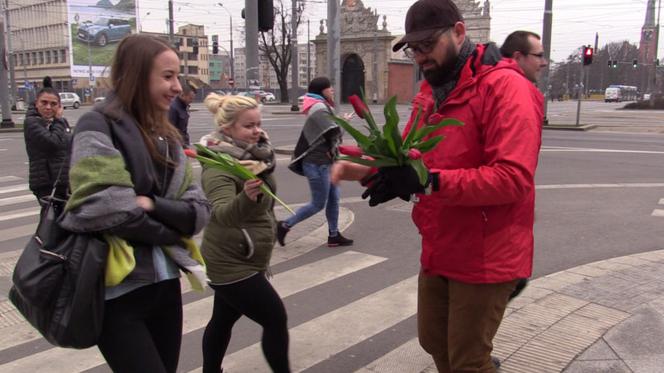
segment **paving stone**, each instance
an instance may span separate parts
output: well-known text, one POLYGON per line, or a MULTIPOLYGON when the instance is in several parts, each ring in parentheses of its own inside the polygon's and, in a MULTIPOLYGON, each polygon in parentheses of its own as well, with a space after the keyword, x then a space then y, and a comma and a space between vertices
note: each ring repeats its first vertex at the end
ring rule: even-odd
POLYGON ((632 373, 632 371, 625 363, 620 360, 607 360, 605 361, 575 361, 566 368, 563 372, 566 373, 632 373))
POLYGON ((609 331, 604 338, 609 345, 623 360, 638 360, 643 356, 664 354, 664 317, 658 312, 650 306, 644 305, 636 310, 632 316, 609 331))
POLYGON ((632 372, 637 373, 658 373, 664 371, 664 355, 655 355, 645 356, 639 359, 632 360, 627 358, 624 363, 630 368, 632 372))
POLYGON ((618 360, 618 357, 615 353, 610 347, 604 340, 605 339, 601 338, 591 346, 578 357, 576 361, 595 360, 618 360))

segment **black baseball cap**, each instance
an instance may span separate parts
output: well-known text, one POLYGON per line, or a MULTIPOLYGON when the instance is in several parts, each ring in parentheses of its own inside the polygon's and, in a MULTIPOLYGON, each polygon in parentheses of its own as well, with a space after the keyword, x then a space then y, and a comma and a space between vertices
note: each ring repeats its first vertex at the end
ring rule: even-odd
POLYGON ((395 53, 408 43, 423 41, 429 39, 439 30, 452 26, 463 19, 459 10, 452 0, 419 0, 412 5, 409 9, 406 16, 405 25, 406 34, 392 48, 395 53))

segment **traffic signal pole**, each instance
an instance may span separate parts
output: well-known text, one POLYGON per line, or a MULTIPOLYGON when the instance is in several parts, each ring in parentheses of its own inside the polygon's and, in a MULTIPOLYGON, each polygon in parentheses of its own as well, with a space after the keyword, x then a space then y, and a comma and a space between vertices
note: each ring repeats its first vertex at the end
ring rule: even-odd
MULTIPOLYGON (((579 126, 580 122, 581 104, 582 99, 585 88, 580 86, 578 91, 577 92, 577 105, 576 122, 576 126, 579 126)), ((582 61, 581 68, 581 73, 579 83, 580 81, 580 85, 583 85, 585 72, 585 67, 582 61)))

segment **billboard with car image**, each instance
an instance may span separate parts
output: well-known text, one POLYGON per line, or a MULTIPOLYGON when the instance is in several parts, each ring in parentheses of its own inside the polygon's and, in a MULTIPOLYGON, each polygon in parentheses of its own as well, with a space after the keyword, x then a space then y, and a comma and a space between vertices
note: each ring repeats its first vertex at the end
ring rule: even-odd
POLYGON ((136 0, 68 0, 68 18, 71 34, 71 72, 73 77, 87 77, 92 76, 91 83, 97 78, 108 75, 113 55, 119 41, 127 35, 136 32, 136 0))

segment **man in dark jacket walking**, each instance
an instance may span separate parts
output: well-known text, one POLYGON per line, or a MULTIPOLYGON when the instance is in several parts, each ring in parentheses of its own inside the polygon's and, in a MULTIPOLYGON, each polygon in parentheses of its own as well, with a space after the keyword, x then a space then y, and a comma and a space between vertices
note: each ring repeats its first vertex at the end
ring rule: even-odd
POLYGON ((413 100, 412 114, 404 132, 447 118, 459 119, 465 125, 443 127, 429 136, 446 136, 435 148, 421 157, 429 171, 429 182, 423 187, 414 169, 409 166, 380 168, 372 177, 369 167, 339 161, 332 171, 332 180, 366 180, 369 187, 362 196, 370 197, 370 205, 374 206, 398 197, 408 200, 414 194, 418 196, 411 215, 422 237, 421 268, 418 283, 418 333, 421 346, 432 355, 439 372, 496 372, 491 357, 492 341, 500 325, 508 300, 519 279, 530 277, 532 270, 535 187, 534 179, 541 139, 543 97, 525 77, 515 61, 502 58, 495 44, 475 45, 469 41, 460 11, 451 0, 419 0, 409 8, 406 18, 406 34, 394 47, 394 52, 402 49, 420 66, 426 80, 413 100), (414 122, 419 110, 423 110, 419 122, 414 122))
POLYGON ((193 101, 197 92, 197 90, 186 82, 182 83, 182 92, 172 102, 169 112, 169 120, 179 131, 182 137, 183 142, 182 143, 185 147, 190 145, 190 138, 188 132, 189 110, 189 106, 193 101))

